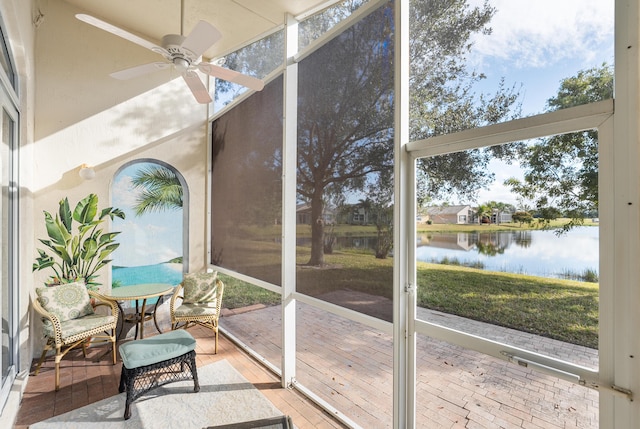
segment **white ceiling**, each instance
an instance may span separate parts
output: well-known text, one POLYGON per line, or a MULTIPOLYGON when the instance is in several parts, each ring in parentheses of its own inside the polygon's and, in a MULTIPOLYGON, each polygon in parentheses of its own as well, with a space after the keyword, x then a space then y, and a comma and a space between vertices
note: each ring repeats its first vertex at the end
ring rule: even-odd
POLYGON ((235 49, 283 24, 286 13, 296 16, 325 7, 337 0, 64 0, 84 13, 94 16, 158 44, 164 34, 180 34, 181 26, 181 10, 184 6, 184 35, 188 34, 199 20, 204 20, 215 26, 223 35, 222 39, 203 55, 208 58, 214 58, 226 54, 235 49))

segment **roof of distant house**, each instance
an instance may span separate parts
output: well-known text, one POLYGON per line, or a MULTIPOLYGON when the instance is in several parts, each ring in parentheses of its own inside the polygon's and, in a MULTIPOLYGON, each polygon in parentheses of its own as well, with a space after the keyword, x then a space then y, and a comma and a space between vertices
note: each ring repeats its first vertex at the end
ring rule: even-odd
POLYGON ((470 205, 452 205, 450 206, 434 206, 426 208, 429 215, 439 215, 452 214, 456 214, 463 210, 470 208, 470 205))

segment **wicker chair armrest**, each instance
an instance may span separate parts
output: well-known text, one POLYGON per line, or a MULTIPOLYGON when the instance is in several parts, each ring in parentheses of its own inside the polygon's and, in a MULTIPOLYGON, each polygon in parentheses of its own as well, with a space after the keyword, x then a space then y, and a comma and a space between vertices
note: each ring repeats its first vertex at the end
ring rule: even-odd
POLYGON ((120 312, 116 300, 107 297, 95 291, 89 290, 88 292, 90 297, 95 299, 95 302, 93 304, 94 309, 103 306, 107 307, 111 310, 111 315, 115 317, 115 325, 117 325, 118 319, 120 312))
POLYGON ((61 323, 58 317, 52 313, 45 310, 40 303, 37 297, 32 297, 31 301, 33 309, 40 315, 44 323, 44 319, 48 319, 52 326, 55 334, 56 342, 61 339, 62 332, 61 323))
POLYGON ((175 288, 172 296, 170 302, 170 313, 172 316, 176 307, 176 300, 178 299, 182 300, 183 299, 183 295, 181 293, 183 289, 183 285, 182 284, 178 284, 175 288))
POLYGON ((52 321, 55 320, 53 319, 58 320, 57 316, 56 316, 52 313, 51 313, 44 309, 37 298, 32 298, 32 303, 34 310, 38 313, 43 317, 48 319, 52 321))
POLYGON ((220 279, 216 279, 217 289, 216 311, 217 317, 219 317, 221 312, 222 303, 222 299, 224 290, 224 284, 220 279))

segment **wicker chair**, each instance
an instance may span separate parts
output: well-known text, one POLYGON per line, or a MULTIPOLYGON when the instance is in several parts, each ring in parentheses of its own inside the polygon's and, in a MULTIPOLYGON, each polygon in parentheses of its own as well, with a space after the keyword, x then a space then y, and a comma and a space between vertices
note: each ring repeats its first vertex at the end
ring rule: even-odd
POLYGON ((175 289, 170 302, 170 314, 172 329, 187 329, 196 325, 200 325, 213 330, 215 337, 215 354, 218 349, 218 325, 224 288, 223 282, 217 278, 217 272, 209 273, 186 274, 182 282, 175 289))
POLYGON ((81 346, 85 357, 88 339, 111 343, 112 353, 112 363, 116 365, 116 328, 119 312, 115 301, 109 300, 98 293, 91 291, 87 291, 84 284, 79 283, 80 287, 75 289, 63 285, 47 288, 37 289, 38 297, 32 297, 31 301, 34 309, 41 317, 44 325, 44 334, 46 341, 43 352, 35 370, 34 375, 38 374, 49 350, 55 349, 55 390, 59 391, 60 379, 60 361, 72 349, 81 346), (78 311, 67 306, 63 315, 52 303, 51 296, 52 292, 42 290, 58 289, 65 294, 65 298, 76 295, 82 295, 81 299, 88 299, 88 306, 83 304, 83 311, 78 311), (102 306, 108 307, 109 314, 96 313, 92 310, 102 306))

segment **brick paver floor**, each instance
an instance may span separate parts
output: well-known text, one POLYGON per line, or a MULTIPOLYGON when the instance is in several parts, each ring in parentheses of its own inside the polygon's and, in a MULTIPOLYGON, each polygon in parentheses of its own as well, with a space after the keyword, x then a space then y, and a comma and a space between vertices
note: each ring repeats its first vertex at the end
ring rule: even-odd
MULTIPOLYGON (((417 340, 417 370, 416 379, 418 427, 429 429, 452 428, 526 428, 567 428, 598 429, 598 395, 595 391, 491 357, 440 341, 420 336, 417 340)), ((365 429, 392 428, 392 397, 393 391, 392 338, 386 333, 298 302, 297 307, 297 381, 339 412, 338 416, 365 429)), ((120 365, 112 366, 107 360, 83 359, 80 353, 72 353, 62 361, 61 390, 54 393, 52 359, 48 360, 39 376, 30 378, 14 429, 26 429, 30 424, 117 394, 120 365)), ((196 328, 191 331, 198 340, 198 366, 225 358, 271 400, 283 413, 291 415, 298 429, 345 427, 295 390, 281 388, 276 377, 222 335, 218 356, 213 354, 213 338, 205 328, 196 328)), ((426 310, 419 310, 420 319, 558 357, 566 356, 570 361, 590 367, 597 367, 597 351, 426 310)), ((221 326, 279 368, 281 349, 281 306, 256 306, 242 311, 226 311, 221 319, 221 326)), ((93 354, 105 352, 97 349, 93 354)))
MULTIPOLYGON (((108 356, 104 357, 105 347, 91 347, 87 359, 83 358, 81 350, 71 352, 61 361, 61 389, 56 393, 54 389, 54 372, 53 357, 48 358, 37 377, 30 375, 15 424, 13 429, 27 429, 29 425, 106 398, 118 394, 121 363, 119 359, 117 365, 112 365, 108 356)), ((213 354, 214 340, 210 330, 200 327, 189 329, 197 341, 196 354, 198 368, 224 358, 274 404, 284 414, 290 415, 297 429, 338 429, 346 427, 294 390, 282 388, 277 377, 223 336, 220 339, 218 354, 213 354)), ((149 337, 153 330, 151 323, 148 327, 149 337)), ((151 421, 148 427, 154 427, 151 421)))
MULTIPOLYGON (((479 353, 430 338, 418 337, 417 342, 417 427, 432 429, 449 428, 567 428, 598 429, 598 392, 479 353)), ((349 419, 364 428, 392 428, 392 340, 390 336, 358 323, 298 302, 297 309, 297 381, 315 393, 349 419)), ((570 361, 591 367, 597 367, 597 351, 435 312, 421 310, 418 316, 422 319, 557 357, 567 356, 570 361)), ((221 326, 252 348, 274 365, 280 367, 281 323, 281 306, 273 306, 246 312, 228 313, 221 320, 221 326)))

